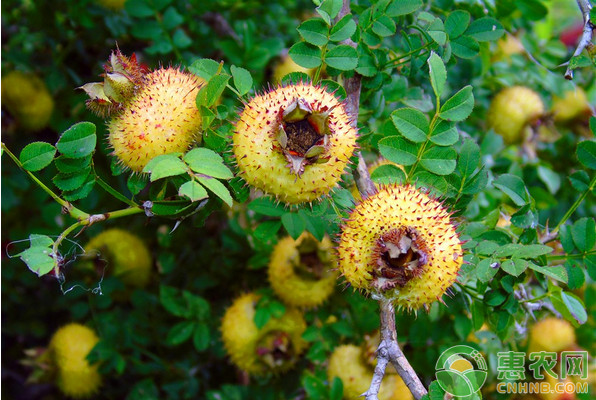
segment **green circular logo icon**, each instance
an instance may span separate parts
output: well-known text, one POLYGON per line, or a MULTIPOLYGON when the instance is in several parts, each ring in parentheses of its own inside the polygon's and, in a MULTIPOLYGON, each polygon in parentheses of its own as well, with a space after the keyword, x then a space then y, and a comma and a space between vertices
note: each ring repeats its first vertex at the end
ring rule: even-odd
POLYGON ((436 378, 441 388, 455 397, 464 399, 470 397, 480 389, 486 381, 487 375, 487 365, 485 360, 478 350, 466 345, 456 345, 444 351, 440 356, 436 364, 436 378))

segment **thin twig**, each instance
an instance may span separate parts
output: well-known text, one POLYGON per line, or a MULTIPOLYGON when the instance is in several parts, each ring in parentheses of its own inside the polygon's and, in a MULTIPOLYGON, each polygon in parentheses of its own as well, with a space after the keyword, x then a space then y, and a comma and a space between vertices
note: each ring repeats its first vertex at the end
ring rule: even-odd
MULTIPOLYGON (((575 57, 580 55, 587 46, 591 45, 591 43, 596 26, 590 20, 590 11, 592 7, 589 0, 577 0, 577 3, 583 18, 584 25, 582 35, 577 47, 572 57, 575 57)), ((573 80, 573 70, 569 64, 565 73, 565 78, 569 80, 573 80)))
POLYGON ((239 36, 233 29, 226 19, 220 14, 215 12, 207 12, 201 17, 215 32, 219 36, 224 37, 228 36, 235 40, 238 44, 241 41, 239 36))
MULTIPOLYGON (((387 364, 391 362, 404 382, 417 400, 427 393, 423 385, 401 350, 397 341, 394 305, 388 300, 382 298, 379 302, 380 308, 380 320, 381 340, 377 352, 377 365, 375 369, 370 387, 364 395, 367 400, 378 400, 378 394, 387 364)), ((344 80, 344 87, 347 93, 346 110, 351 119, 352 124, 356 127, 358 118, 361 86, 361 76, 354 71, 354 75, 344 80)), ((358 164, 354 172, 356 183, 361 196, 365 198, 376 191, 374 184, 371 179, 365 162, 360 152, 358 152, 358 164)), ((335 21, 350 13, 350 0, 343 0, 343 6, 335 21)), ((347 44, 355 48, 356 44, 352 40, 348 39, 342 43, 347 44)))

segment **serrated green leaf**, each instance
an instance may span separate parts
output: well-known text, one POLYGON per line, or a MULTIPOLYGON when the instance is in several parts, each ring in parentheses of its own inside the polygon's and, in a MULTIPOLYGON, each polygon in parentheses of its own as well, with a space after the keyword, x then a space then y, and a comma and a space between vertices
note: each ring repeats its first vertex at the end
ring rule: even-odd
POLYGON ((21 152, 19 158, 24 169, 32 172, 41 170, 51 164, 55 154, 56 154, 56 148, 50 144, 45 142, 34 142, 27 145, 21 152))
POLYGON ((575 222, 571 227, 571 234, 575 245, 577 249, 581 252, 585 252, 589 251, 593 249, 596 242, 596 221, 592 218, 584 217, 575 222))
POLYGON ((193 62, 188 68, 190 72, 202 78, 206 81, 209 81, 213 76, 217 74, 220 68, 220 64, 212 59, 200 59, 193 62))
MULTIPOLYGON (((130 32, 135 38, 142 39, 150 39, 159 40, 160 37, 165 34, 162 27, 157 20, 149 19, 143 19, 138 21, 130 27, 130 32)), ((171 46, 168 42, 163 42, 166 43, 171 46)))
POLYGON ((240 94, 243 95, 249 92, 253 84, 253 80, 251 75, 249 71, 243 68, 232 65, 231 68, 231 73, 234 81, 234 85, 240 94))
POLYGON ((405 172, 401 169, 395 165, 390 164, 386 165, 382 165, 374 169, 371 174, 371 179, 376 183, 386 184, 395 183, 401 183, 405 182, 406 178, 405 172))
POLYGON ((498 271, 498 268, 493 268, 494 260, 490 259, 483 259, 477 264, 475 270, 477 276, 480 281, 484 283, 488 282, 495 276, 498 271))
POLYGON ((199 108, 202 106, 210 107, 214 105, 218 100, 222 94, 226 87, 231 76, 226 74, 219 74, 214 76, 209 79, 208 83, 201 88, 198 93, 196 99, 196 103, 199 108))
POLYGON ((343 397, 343 390, 344 392, 343 384, 342 380, 338 377, 336 375, 333 379, 329 392, 329 400, 341 400, 343 397))
POLYGON ((315 68, 320 65, 322 61, 321 52, 320 48, 305 42, 300 42, 295 44, 290 48, 288 53, 294 62, 299 65, 305 68, 315 68))
POLYGON ((583 192, 588 190, 590 181, 589 176, 586 171, 581 170, 575 172, 568 177, 569 181, 573 188, 579 192, 583 192))
POLYGON ((279 202, 275 202, 272 198, 268 197, 262 197, 254 200, 248 204, 248 209, 255 212, 263 215, 277 217, 281 216, 287 212, 283 206, 279 202))
POLYGON ((447 121, 442 120, 434 126, 430 136, 429 140, 433 143, 440 146, 450 146, 458 142, 459 138, 459 133, 455 123, 447 121))
POLYGON ((329 28, 327 24, 323 19, 317 18, 313 18, 305 21, 299 25, 297 29, 301 37, 308 43, 312 44, 316 46, 323 46, 328 43, 329 35, 329 28))
POLYGON ((466 32, 467 35, 471 37, 480 42, 485 41, 494 41, 499 39, 505 32, 505 31, 501 23, 495 19, 491 17, 483 17, 472 22, 466 32))
POLYGON ((347 71, 355 69, 358 65, 358 55, 357 51, 353 47, 346 45, 339 45, 328 51, 325 55, 325 63, 329 66, 333 68, 337 69, 341 71, 347 71))
POLYGON ((460 90, 442 105, 439 115, 442 119, 452 121, 464 121, 470 114, 474 107, 474 99, 472 86, 468 85, 460 90))
POLYGON ((233 203, 233 200, 229 191, 221 182, 214 178, 198 177, 197 180, 204 186, 212 192, 229 206, 232 207, 233 203))
POLYGON ((167 30, 171 30, 179 25, 184 21, 184 17, 177 11, 175 7, 170 7, 163 13, 162 20, 163 28, 167 30))
POLYGON ((443 62, 439 56, 432 50, 430 55, 427 61, 429 68, 430 81, 436 96, 439 98, 441 96, 445 86, 447 75, 445 66, 443 62))
POLYGON ((62 195, 64 199, 70 202, 83 199, 87 197, 91 192, 95 184, 95 174, 89 174, 86 181, 80 186, 76 189, 71 191, 63 191, 62 195))
POLYGON ((347 94, 344 88, 338 83, 332 80, 327 79, 323 79, 320 83, 322 87, 324 87, 327 92, 332 94, 336 97, 341 100, 344 100, 347 96, 347 94))
POLYGON ((208 325, 204 323, 195 323, 195 326, 193 336, 193 343, 196 350, 200 352, 205 350, 209 347, 210 341, 210 333, 208 325))
POLYGON ((172 36, 173 45, 177 48, 180 49, 184 49, 188 47, 193 43, 192 40, 182 28, 177 28, 172 36))
POLYGON ((143 0, 128 0, 123 4, 126 10, 132 17, 141 18, 152 16, 156 13, 149 5, 147 1, 143 0))
POLYGON ((88 168, 83 169, 78 172, 69 174, 59 173, 53 178, 54 184, 61 190, 66 191, 70 191, 75 190, 82 186, 86 182, 87 178, 91 171, 90 167, 86 167, 88 168))
POLYGON ((194 172, 220 179, 233 179, 233 174, 228 167, 224 165, 223 160, 216 152, 206 148, 195 148, 189 152, 183 157, 183 161, 187 163, 194 172))
POLYGON ((345 40, 349 38, 356 32, 357 26, 353 19, 352 14, 347 14, 334 25, 331 29, 329 38, 331 41, 338 42, 345 40))
POLYGON ((37 247, 32 247, 24 251, 19 254, 20 259, 25 262, 30 270, 39 276, 43 276, 53 270, 57 265, 56 260, 51 256, 52 250, 48 247, 39 246, 37 247))
POLYGON ((458 10, 451 12, 445 21, 445 30, 446 32, 452 40, 462 35, 465 31, 469 25, 471 17, 468 11, 462 10, 458 10))
POLYGON ((418 110, 413 108, 400 108, 391 113, 391 120, 398 131, 407 139, 415 143, 421 143, 426 140, 430 127, 429 122, 425 114, 418 110))
POLYGON ((190 316, 186 299, 182 297, 180 290, 173 287, 168 286, 164 285, 160 285, 159 297, 161 305, 170 313, 175 316, 185 318, 190 316))
POLYGON ((447 147, 430 147, 424 152, 420 161, 420 165, 428 171, 441 176, 448 175, 452 173, 455 170, 457 153, 453 148, 447 147))
POLYGON ((412 13, 420 8, 423 4, 422 0, 393 0, 388 6, 385 13, 388 17, 396 17, 412 13))
POLYGON ((169 331, 166 337, 166 344, 170 346, 176 346, 181 344, 185 342, 190 338, 193 333, 195 325, 194 321, 183 321, 173 326, 169 331))
POLYGON ((54 240, 48 236, 44 235, 36 234, 31 234, 30 233, 29 238, 30 247, 50 247, 54 245, 54 240))
POLYGON ((253 236, 262 242, 267 243, 273 241, 276 237, 277 233, 282 225, 281 221, 278 220, 274 221, 265 221, 259 224, 253 232, 253 236))
POLYGON ((191 201, 195 202, 203 199, 208 198, 208 194, 206 190, 198 183, 196 181, 192 180, 181 185, 178 192, 179 196, 184 196, 188 197, 191 201))
POLYGON ((396 25, 394 21, 386 15, 382 15, 373 22, 372 27, 373 32, 381 37, 388 37, 394 35, 396 32, 396 25))
POLYGON ((63 156, 58 156, 54 161, 54 163, 59 172, 67 174, 74 173, 86 168, 90 166, 91 160, 91 156, 86 157, 77 159, 70 158, 63 156))
POLYGON ((281 218, 282 223, 284 227, 290 236, 295 240, 303 233, 306 227, 306 223, 302 217, 299 213, 286 212, 288 213, 283 214, 281 218))
POLYGON ((93 123, 87 122, 80 122, 72 126, 62 134, 55 147, 64 155, 70 158, 80 158, 88 156, 94 152, 96 144, 96 127, 93 123))
POLYGON ((442 46, 446 45, 447 37, 442 20, 436 17, 430 24, 427 29, 428 35, 437 43, 442 46))
POLYGON ((540 179, 546 186, 551 194, 555 194, 559 190, 561 183, 561 178, 557 173, 546 167, 541 165, 537 168, 538 175, 540 179))
POLYGON ((476 194, 483 190, 488 184, 488 173, 483 167, 469 179, 465 181, 464 187, 461 194, 467 195, 471 195, 476 194))
POLYGON ((561 313, 564 318, 576 326, 583 324, 587 321, 587 314, 583 303, 580 298, 569 292, 563 291, 557 291, 551 298, 553 305, 557 311, 561 313))
POLYGON ((529 196, 527 190, 523 181, 518 176, 510 174, 503 174, 493 181, 493 185, 502 191, 517 205, 521 207, 522 206, 529 202, 529 196))
POLYGON ((535 271, 561 282, 566 283, 568 282, 568 278, 566 270, 563 266, 551 266, 545 267, 539 266, 533 263, 529 262, 528 267, 535 271))
POLYGON ((596 170, 596 141, 592 140, 585 140, 578 144, 576 152, 579 162, 589 169, 596 170))
POLYGON ((452 52, 455 56, 466 59, 470 59, 474 57, 479 54, 480 50, 479 44, 476 40, 469 36, 464 35, 450 41, 452 52))
POLYGON ((159 179, 184 174, 187 172, 186 165, 174 154, 166 154, 164 155, 160 155, 155 157, 144 167, 143 172, 150 173, 150 181, 153 182, 159 179))
POLYGON ((324 0, 316 10, 327 22, 329 24, 332 19, 336 18, 339 13, 341 9, 343 4, 343 0, 324 0))
POLYGON ((467 138, 464 142, 460 151, 458 165, 457 167, 461 174, 466 177, 470 175, 474 172, 480 161, 481 157, 480 153, 480 149, 476 142, 472 139, 467 138))
POLYGON ((402 137, 396 136, 389 136, 379 141, 379 150, 382 156, 388 160, 400 165, 407 166, 414 164, 417 160, 417 147, 402 137))

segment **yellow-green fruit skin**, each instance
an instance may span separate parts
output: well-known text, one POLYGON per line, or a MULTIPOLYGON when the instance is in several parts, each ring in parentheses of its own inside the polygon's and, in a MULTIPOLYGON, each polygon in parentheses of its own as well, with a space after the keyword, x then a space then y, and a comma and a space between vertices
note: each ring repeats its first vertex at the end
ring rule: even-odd
POLYGON ((342 103, 323 88, 304 83, 274 89, 262 95, 257 96, 249 102, 241 113, 233 135, 234 153, 238 167, 244 179, 251 185, 287 203, 294 204, 313 201, 328 193, 336 186, 356 147, 357 131, 351 125, 342 103), (333 108, 329 116, 329 129, 331 133, 329 138, 328 161, 324 163, 308 165, 300 176, 292 173, 283 154, 278 148, 275 140, 279 111, 285 109, 297 99, 303 99, 317 110, 333 108))
POLYGON ((149 250, 145 243, 138 237, 122 229, 114 228, 105 231, 96 236, 89 241, 85 247, 86 253, 99 253, 100 257, 105 259, 108 263, 106 267, 106 274, 118 277, 126 285, 130 287, 143 288, 148 284, 151 278, 152 262, 152 258, 149 250))
POLYGON ((511 144, 521 142, 523 139, 524 128, 534 120, 543 115, 545 111, 543 102, 539 95, 531 89, 521 86, 515 86, 504 89, 495 96, 490 105, 487 116, 488 127, 494 129, 495 132, 503 137, 505 144, 511 144))
POLYGON ((148 162, 156 156, 176 152, 184 152, 190 147, 192 143, 200 139, 202 120, 195 103, 196 95, 205 81, 195 75, 172 68, 161 68, 146 75, 142 87, 134 98, 126 105, 125 109, 108 123, 109 136, 108 140, 114 154, 122 164, 135 172, 141 172, 148 162))
POLYGON ((416 309, 441 299, 448 287, 455 282, 459 269, 463 262, 463 253, 456 227, 450 222, 450 214, 439 202, 410 185, 389 185, 380 187, 377 193, 358 203, 350 214, 343 227, 338 248, 339 268, 343 276, 354 288, 374 293, 391 300, 399 308, 416 309), (375 250, 381 237, 389 232, 405 228, 415 231, 418 238, 426 244, 426 262, 420 275, 412 278, 403 286, 398 285, 380 292, 375 287, 384 280, 375 276, 375 271, 378 266, 375 250))
MULTIPOLYGON (((347 400, 352 400, 360 398, 359 396, 366 392, 370 386, 373 375, 374 369, 366 363, 362 353, 361 347, 353 345, 343 345, 336 348, 329 359, 327 374, 330 382, 336 377, 341 378, 343 385, 343 398, 347 400)), ((379 393, 379 400, 413 400, 412 394, 399 376, 394 374, 386 374, 381 385, 379 393)))
POLYGON ((553 352, 559 352, 568 349, 574 345, 576 341, 575 332, 573 326, 565 320, 553 317, 549 317, 540 321, 533 325, 530 332, 529 347, 529 352, 538 352, 542 351, 553 352))
POLYGON ((556 97, 553 100, 552 111, 555 122, 566 122, 574 119, 589 111, 589 104, 586 93, 582 88, 579 87, 565 92, 562 98, 556 97))
MULTIPOLYGON (((326 265, 321 278, 317 280, 305 278, 296 273, 295 267, 300 261, 299 245, 307 237, 304 233, 296 240, 286 237, 279 241, 272 252, 268 270, 269 280, 276 295, 285 303, 291 306, 308 308, 317 306, 324 302, 333 292, 336 285, 337 274, 331 270, 334 258, 330 257, 330 262, 326 265)), ((334 251, 330 238, 325 237, 318 247, 318 251, 330 254, 334 251)))
POLYGON ((45 83, 38 77, 32 74, 28 74, 18 71, 13 71, 2 77, 1 84, 1 90, 2 106, 6 108, 15 117, 18 122, 20 127, 28 131, 37 131, 47 126, 50 120, 54 107, 54 101, 45 83))
POLYGON ((221 327, 223 343, 230 358, 236 366, 252 375, 261 376, 270 373, 281 373, 288 369, 297 361, 297 357, 291 362, 278 369, 273 369, 259 359, 257 352, 258 341, 270 332, 281 331, 285 332, 289 335, 293 354, 298 355, 303 352, 307 344, 301 337, 306 328, 306 324, 300 311, 292 308, 287 309, 284 315, 278 319, 273 317, 260 329, 254 324, 255 306, 260 296, 254 293, 248 293, 237 298, 224 314, 221 327))
POLYGON ((53 336, 50 342, 49 348, 50 356, 56 368, 56 383, 60 390, 66 395, 73 398, 88 398, 97 392, 101 384, 101 375, 99 374, 97 365, 90 365, 86 358, 92 349, 99 341, 99 339, 93 330, 80 324, 72 323, 61 327, 53 336))
POLYGON ((313 78, 315 71, 314 67, 310 69, 302 67, 294 62, 289 55, 285 55, 278 64, 274 67, 272 79, 275 84, 280 84, 284 76, 291 73, 296 72, 301 72, 306 74, 311 78, 313 78))

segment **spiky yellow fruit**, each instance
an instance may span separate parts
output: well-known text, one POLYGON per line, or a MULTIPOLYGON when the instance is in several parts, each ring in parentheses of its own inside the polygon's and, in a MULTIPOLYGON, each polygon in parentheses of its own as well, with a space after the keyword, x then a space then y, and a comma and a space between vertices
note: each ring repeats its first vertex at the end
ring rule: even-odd
POLYGON ((578 87, 572 90, 565 91, 562 98, 554 97, 553 101, 552 110, 555 122, 565 122, 573 120, 583 115, 588 116, 590 113, 589 101, 585 92, 582 88, 578 87))
POLYGON ((338 250, 340 270, 348 282, 354 287, 390 300, 399 307, 416 309, 423 305, 427 309, 431 303, 439 299, 456 279, 458 271, 463 262, 463 253, 456 228, 450 221, 450 214, 439 202, 412 186, 389 185, 380 187, 377 193, 357 204, 343 227, 338 250))
POLYGON ((523 141, 525 128, 538 120, 545 112, 544 105, 539 95, 531 89, 521 86, 513 86, 502 90, 492 101, 489 108, 487 116, 488 127, 493 129, 498 134, 502 136, 506 144, 511 144, 523 141))
POLYGON ((307 233, 303 233, 296 241, 289 236, 279 240, 272 253, 268 270, 269 280, 276 295, 288 305, 298 307, 313 307, 319 305, 331 295, 335 287, 337 274, 331 270, 335 265, 331 240, 326 236, 321 243, 307 233))
POLYGON ((252 292, 238 297, 224 314, 221 327, 223 342, 232 362, 239 368, 253 375, 261 375, 284 372, 293 366, 298 360, 300 355, 306 347, 306 343, 301 337, 306 328, 306 324, 300 311, 291 307, 279 318, 272 317, 264 326, 259 329, 254 322, 256 304, 260 296, 252 292))
POLYGON ((15 118, 22 129, 30 131, 37 131, 47 126, 50 120, 54 106, 54 101, 45 83, 38 77, 32 74, 28 74, 18 71, 13 71, 2 77, 1 84, 1 88, 2 106, 6 108, 15 118))
POLYGON ((309 202, 329 193, 337 184, 356 146, 357 133, 348 116, 342 103, 324 88, 305 83, 276 88, 254 98, 245 106, 236 125, 233 136, 234 152, 238 167, 248 183, 288 203, 296 203, 309 202))
POLYGON ((109 143, 113 149, 113 153, 123 165, 136 172, 141 172, 150 160, 159 155, 177 152, 185 152, 193 142, 200 140, 200 136, 202 120, 195 103, 196 96, 200 88, 204 84, 204 80, 194 75, 175 68, 161 68, 146 75, 142 86, 138 93, 126 106, 124 110, 108 123, 109 137, 109 143))
POLYGON ((95 257, 101 268, 105 268, 105 273, 119 278, 127 286, 135 288, 143 288, 148 284, 151 278, 152 262, 152 258, 149 250, 145 243, 138 237, 124 230, 115 228, 104 231, 90 240, 85 247, 85 251, 91 256, 95 257))
POLYGON ((90 365, 86 358, 94 346, 98 343, 99 339, 93 330, 87 327, 77 323, 71 323, 59 329, 52 337, 49 347, 49 356, 53 364, 56 368, 56 382, 58 387, 64 394, 73 398, 87 398, 97 392, 101 384, 101 375, 99 374, 97 365, 90 365))
POLYGON ((540 321, 533 325, 530 332, 529 347, 529 352, 538 352, 542 351, 555 352, 559 352, 570 348, 576 342, 575 332, 573 326, 568 322, 562 319, 553 317, 549 317, 540 321))
POLYGON ((306 74, 311 78, 313 78, 315 72, 315 68, 306 68, 302 67, 294 62, 289 55, 286 54, 281 57, 281 59, 274 67, 272 77, 272 81, 276 84, 281 84, 282 78, 288 74, 295 72, 301 72, 306 74))
MULTIPOLYGON (((339 377, 342 381, 344 390, 343 395, 343 399, 356 399, 365 392, 367 391, 370 386, 374 371, 373 367, 366 363, 361 347, 353 345, 342 345, 335 349, 330 358, 327 373, 329 380, 332 381, 335 377, 339 377)), ((380 388, 379 397, 380 400, 412 400, 413 396, 401 378, 395 374, 385 375, 380 388)))

